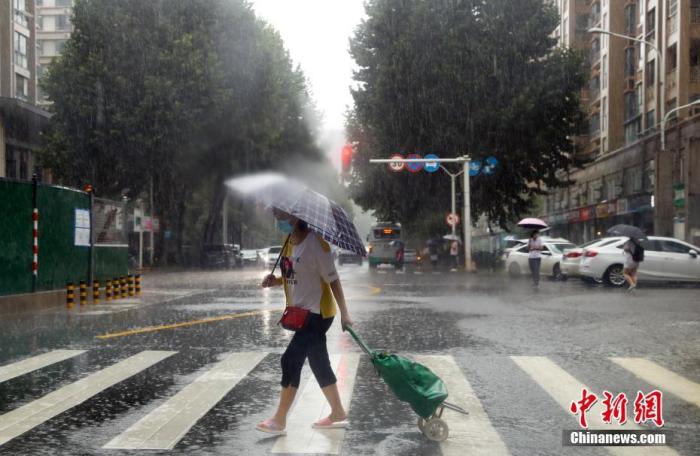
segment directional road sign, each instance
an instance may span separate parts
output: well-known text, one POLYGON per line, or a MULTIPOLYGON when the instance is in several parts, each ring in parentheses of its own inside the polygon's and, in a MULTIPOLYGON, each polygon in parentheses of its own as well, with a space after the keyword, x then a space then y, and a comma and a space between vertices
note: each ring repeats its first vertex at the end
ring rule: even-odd
MULTIPOLYGON (((439 162, 435 161, 436 162, 426 162, 424 168, 425 171, 429 173, 433 173, 439 170, 440 166, 439 162)), ((428 154, 423 158, 428 159, 439 159, 439 157, 434 154, 428 154)))

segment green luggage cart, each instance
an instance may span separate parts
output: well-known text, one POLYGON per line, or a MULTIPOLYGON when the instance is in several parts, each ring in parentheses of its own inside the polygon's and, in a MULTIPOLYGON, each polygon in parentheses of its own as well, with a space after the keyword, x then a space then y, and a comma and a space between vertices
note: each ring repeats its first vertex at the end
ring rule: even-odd
POLYGON ((444 382, 428 368, 407 358, 392 354, 371 350, 361 338, 348 326, 346 329, 366 354, 370 356, 375 369, 399 400, 407 402, 418 415, 418 427, 427 438, 434 441, 445 441, 449 435, 449 427, 442 417, 444 410, 449 409, 467 415, 467 411, 453 404, 446 402, 448 393, 444 382))

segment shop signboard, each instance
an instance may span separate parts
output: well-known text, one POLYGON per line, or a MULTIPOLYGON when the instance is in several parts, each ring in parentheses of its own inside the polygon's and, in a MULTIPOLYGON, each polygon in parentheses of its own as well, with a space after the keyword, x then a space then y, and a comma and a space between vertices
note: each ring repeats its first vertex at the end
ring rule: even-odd
POLYGON ((616 211, 618 215, 622 215, 628 213, 629 211, 628 204, 628 200, 625 198, 619 198, 617 202, 617 211, 616 211))
POLYGON ((575 222, 579 220, 579 211, 577 210, 572 210, 567 213, 567 221, 570 223, 575 222))
POLYGON ((589 207, 584 207, 586 208, 581 208, 579 211, 579 220, 582 221, 586 221, 590 219, 591 217, 591 208, 589 207))
POLYGON ((597 205, 595 211, 597 219, 598 218, 604 218, 608 217, 608 207, 609 207, 608 203, 602 203, 597 205))

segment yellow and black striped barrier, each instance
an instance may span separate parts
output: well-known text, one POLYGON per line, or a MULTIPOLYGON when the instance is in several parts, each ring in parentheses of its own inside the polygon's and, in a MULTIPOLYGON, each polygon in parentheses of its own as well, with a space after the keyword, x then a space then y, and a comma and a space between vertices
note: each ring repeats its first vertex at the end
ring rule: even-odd
POLYGON ((126 277, 122 277, 121 280, 121 298, 127 298, 128 296, 127 281, 126 277))
POLYGON ((134 276, 130 274, 129 274, 127 279, 128 283, 128 293, 129 297, 131 297, 135 296, 134 283, 134 276))
POLYGON ((107 280, 106 282, 105 293, 105 298, 107 302, 111 301, 112 299, 112 282, 111 280, 107 280))
POLYGON ((68 282, 66 286, 67 295, 67 299, 66 303, 68 308, 70 309, 74 307, 74 301, 75 297, 74 293, 75 289, 74 285, 72 282, 68 282))
POLYGON ((93 288, 93 304, 99 304, 100 302, 100 283, 98 280, 94 280, 92 288, 93 288))
POLYGON ((86 305, 87 303, 87 283, 84 281, 80 281, 80 305, 86 305))
POLYGON ((121 290, 120 279, 118 278, 114 278, 113 281, 113 298, 114 300, 118 300, 121 296, 121 290))
POLYGON ((140 274, 136 274, 135 277, 135 292, 136 296, 140 296, 141 294, 141 276, 140 274))

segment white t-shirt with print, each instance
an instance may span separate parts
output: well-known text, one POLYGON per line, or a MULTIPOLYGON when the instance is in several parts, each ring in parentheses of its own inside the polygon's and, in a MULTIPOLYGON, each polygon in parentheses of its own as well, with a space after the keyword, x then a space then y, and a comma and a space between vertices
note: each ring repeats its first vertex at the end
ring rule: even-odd
POLYGON ((537 239, 530 239, 528 242, 529 253, 528 258, 532 258, 534 259, 541 258, 541 250, 543 246, 542 240, 539 236, 537 239))
POLYGON ((338 279, 337 273, 332 253, 330 249, 325 250, 321 241, 315 233, 308 233, 304 240, 299 245, 292 245, 291 252, 291 258, 285 257, 281 259, 281 269, 284 281, 288 291, 287 295, 288 305, 298 306, 320 314, 320 305, 322 294, 322 282, 330 283, 338 279))

